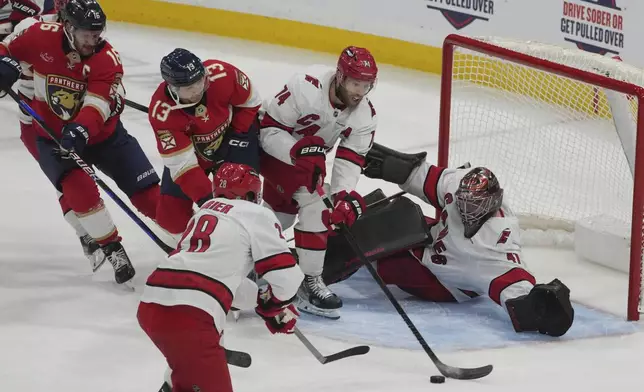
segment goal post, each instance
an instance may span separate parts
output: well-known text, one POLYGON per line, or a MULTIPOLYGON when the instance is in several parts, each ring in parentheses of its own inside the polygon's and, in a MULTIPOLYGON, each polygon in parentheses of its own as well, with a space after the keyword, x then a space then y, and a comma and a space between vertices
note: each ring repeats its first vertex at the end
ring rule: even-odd
POLYGON ((629 274, 627 320, 638 320, 642 311, 644 231, 644 139, 644 109, 640 103, 644 95, 644 71, 615 59, 583 51, 535 42, 489 37, 476 38, 452 34, 444 39, 439 124, 438 165, 459 166, 468 160, 474 166, 487 166, 498 176, 511 206, 519 216, 522 226, 575 231, 575 242, 580 238, 596 257, 602 253, 602 244, 596 238, 612 238, 615 242, 606 242, 603 248, 610 247, 630 236, 624 250, 624 269, 629 274))

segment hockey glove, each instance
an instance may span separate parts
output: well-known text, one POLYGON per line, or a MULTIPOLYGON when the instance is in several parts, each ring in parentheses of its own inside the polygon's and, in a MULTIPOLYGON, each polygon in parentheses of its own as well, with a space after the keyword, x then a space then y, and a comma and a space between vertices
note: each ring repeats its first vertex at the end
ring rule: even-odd
POLYGON ((113 117, 121 115, 124 109, 125 105, 125 98, 121 95, 117 93, 112 98, 112 102, 110 106, 110 117, 113 117))
POLYGON ((257 305, 255 309, 257 314, 264 319, 266 326, 272 334, 278 333, 289 334, 293 333, 299 314, 291 300, 284 301, 280 301, 273 296, 270 286, 266 288, 261 288, 258 294, 257 305))
POLYGON ((322 219, 326 226, 331 230, 336 229, 339 224, 343 223, 347 225, 347 227, 351 227, 359 217, 366 209, 366 206, 364 200, 361 195, 354 191, 348 193, 345 191, 340 191, 333 198, 335 204, 333 210, 324 210, 322 213, 322 219))
POLYGON ((326 147, 323 139, 317 136, 307 136, 296 142, 289 152, 294 165, 297 168, 302 172, 303 180, 303 184, 311 194, 316 191, 317 186, 323 184, 326 173, 326 147))
POLYGON ((67 123, 62 130, 62 137, 60 141, 61 149, 60 153, 61 157, 66 158, 72 150, 81 155, 87 144, 89 136, 88 132, 83 125, 75 123, 67 123))
POLYGON ((9 89, 14 85, 19 78, 21 74, 22 70, 20 65, 18 61, 8 56, 4 56, 0 55, 0 89, 4 90, 9 89))

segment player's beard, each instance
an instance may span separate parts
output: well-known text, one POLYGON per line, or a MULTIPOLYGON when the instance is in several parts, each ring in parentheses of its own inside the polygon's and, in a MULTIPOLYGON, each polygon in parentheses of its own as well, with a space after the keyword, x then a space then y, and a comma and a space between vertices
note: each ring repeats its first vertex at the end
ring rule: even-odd
POLYGON ((349 108, 354 108, 358 106, 364 97, 364 95, 354 94, 350 94, 347 89, 343 86, 336 80, 335 85, 335 94, 338 99, 345 105, 349 108))

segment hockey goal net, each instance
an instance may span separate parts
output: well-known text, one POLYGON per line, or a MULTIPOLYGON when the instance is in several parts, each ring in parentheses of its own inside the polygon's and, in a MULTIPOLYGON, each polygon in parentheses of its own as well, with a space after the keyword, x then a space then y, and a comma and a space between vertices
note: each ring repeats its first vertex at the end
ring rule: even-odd
POLYGON ((627 319, 638 320, 642 311, 642 282, 643 244, 644 138, 636 137, 644 124, 644 110, 639 103, 644 96, 644 71, 615 59, 575 49, 569 49, 540 43, 493 38, 477 38, 449 35, 444 42, 443 53, 438 164, 455 167, 469 161, 474 166, 487 166, 499 177, 510 205, 520 218, 522 227, 574 232, 575 246, 596 258, 612 259, 617 253, 615 249, 622 240, 623 268, 629 275, 627 319), (579 233, 589 232, 591 237, 580 238, 579 233), (578 247, 580 239, 587 242, 578 247), (602 256, 608 246, 608 256, 602 256), (609 239, 603 244, 598 239, 609 239))

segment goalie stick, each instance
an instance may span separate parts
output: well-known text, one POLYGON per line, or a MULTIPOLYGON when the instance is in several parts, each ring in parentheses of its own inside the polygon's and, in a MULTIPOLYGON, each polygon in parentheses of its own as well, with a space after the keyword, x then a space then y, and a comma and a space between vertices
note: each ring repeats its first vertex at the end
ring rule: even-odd
MULTIPOLYGON (((162 241, 130 208, 119 196, 115 194, 111 188, 98 176, 91 166, 86 163, 76 152, 72 151, 68 154, 72 158, 79 168, 86 172, 110 197, 166 254, 171 253, 174 249, 162 241)), ((5 91, 19 106, 33 118, 36 122, 50 137, 55 142, 60 146, 60 143, 53 132, 44 122, 38 114, 12 90, 8 87, 5 91)), ((251 356, 244 352, 225 349, 228 363, 235 366, 246 368, 250 366, 251 362, 251 356)))
MULTIPOLYGON (((375 207, 379 205, 392 200, 401 196, 402 196, 408 192, 405 191, 401 191, 397 193, 389 196, 385 198, 372 203, 366 206, 367 210, 371 208, 375 207)), ((294 237, 287 239, 287 242, 292 242, 294 239, 294 237)))
MULTIPOLYGON (((352 233, 345 224, 341 224, 340 229, 343 234, 357 256, 387 297, 402 318, 424 350, 442 375, 446 377, 462 380, 468 380, 481 378, 490 374, 493 369, 493 365, 488 365, 475 368, 462 368, 450 366, 445 364, 440 360, 429 346, 402 307, 398 301, 393 295, 375 269, 368 261, 352 233)), ((322 198, 327 208, 333 209, 333 204, 319 185, 317 191, 322 198)))

